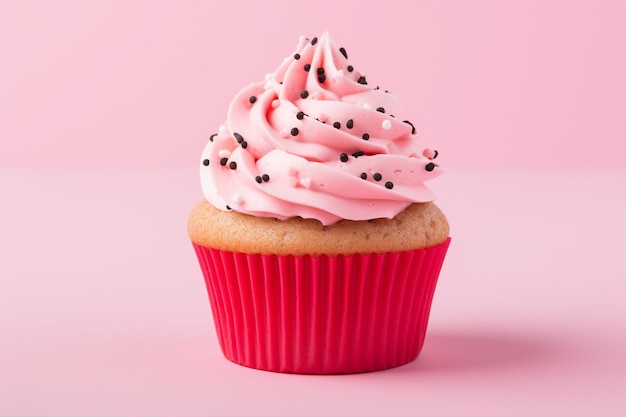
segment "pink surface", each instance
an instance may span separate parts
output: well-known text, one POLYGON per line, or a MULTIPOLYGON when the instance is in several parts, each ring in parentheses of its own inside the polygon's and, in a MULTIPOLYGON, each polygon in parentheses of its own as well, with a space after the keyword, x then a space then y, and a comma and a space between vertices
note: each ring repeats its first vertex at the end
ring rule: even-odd
POLYGON ((626 366, 626 219, 626 117, 625 3, 620 1, 517 1, 331 2, 306 3, 275 1, 263 6, 250 2, 155 2, 9 1, 0 1, 0 413, 1 417, 148 415, 152 416, 299 415, 555 416, 625 416, 626 366), (216 338, 204 284, 185 230, 187 213, 201 197, 196 163, 209 135, 225 120, 227 103, 240 88, 260 78, 291 51, 299 34, 316 35, 327 29, 371 80, 399 94, 424 140, 441 151, 440 162, 452 169, 431 184, 451 222, 454 241, 444 264, 431 313, 428 337, 418 360, 406 366, 373 374, 321 377, 267 373, 234 365, 223 358, 216 338))
POLYGON ((145 415, 158 416, 255 415, 260 416, 379 415, 484 416, 573 415, 623 416, 626 412, 623 394, 626 388, 626 263, 623 252, 626 245, 626 195, 615 191, 626 184, 626 173, 477 173, 453 171, 438 179, 439 204, 450 218, 453 240, 437 285, 426 341, 419 358, 406 366, 376 373, 329 377, 276 374, 249 369, 228 362, 220 352, 202 276, 185 230, 186 215, 200 196, 195 171, 116 172, 0 170, 0 255, 0 415, 4 417, 145 415))
POLYGON ((411 119, 428 145, 438 147, 442 164, 455 167, 578 168, 613 168, 625 166, 626 56, 623 52, 626 35, 626 3, 620 0, 577 1, 555 0, 506 1, 492 0, 402 1, 318 1, 314 4, 283 0, 266 2, 238 1, 132 1, 104 2, 72 0, 51 1, 0 1, 0 110, 2 114, 0 164, 39 166, 97 166, 190 167, 196 164, 204 144, 226 118, 227 104, 240 89, 260 79, 294 49, 299 35, 317 36, 327 29, 338 44, 346 48, 355 67, 366 71, 368 80, 401 96, 407 119, 411 119))

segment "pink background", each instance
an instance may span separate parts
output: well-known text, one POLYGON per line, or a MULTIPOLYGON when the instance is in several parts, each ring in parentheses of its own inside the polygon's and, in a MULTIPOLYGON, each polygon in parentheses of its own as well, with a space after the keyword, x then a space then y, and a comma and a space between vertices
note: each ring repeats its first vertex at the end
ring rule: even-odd
POLYGON ((624 51, 626 4, 621 1, 501 1, 489 0, 403 1, 326 1, 310 2, 282 1, 258 2, 235 0, 217 2, 165 1, 3 1, 0 16, 2 66, 0 103, 2 114, 0 164, 5 166, 186 168, 194 164, 207 138, 224 121, 229 100, 241 87, 261 79, 291 53, 300 35, 314 36, 328 29, 337 43, 346 47, 355 66, 368 74, 369 81, 398 94, 405 105, 405 116, 415 121, 424 139, 438 146, 448 165, 460 168, 583 169, 623 168, 626 151, 626 55, 624 51))
POLYGON ((405 1, 241 1, 0 1, 0 417, 148 415, 153 416, 300 415, 555 416, 626 416, 626 256, 626 3, 619 1, 506 1, 484 0, 405 1), (205 289, 185 229, 187 212, 201 197, 197 167, 202 146, 224 120, 229 100, 242 87, 270 72, 293 50, 299 35, 315 36, 326 30, 347 51, 354 66, 368 74, 368 80, 399 95, 426 144, 436 147, 449 171, 431 184, 451 222, 453 242, 440 279, 424 349, 418 361, 386 372, 338 377, 283 375, 250 370, 228 363, 219 352, 205 289))

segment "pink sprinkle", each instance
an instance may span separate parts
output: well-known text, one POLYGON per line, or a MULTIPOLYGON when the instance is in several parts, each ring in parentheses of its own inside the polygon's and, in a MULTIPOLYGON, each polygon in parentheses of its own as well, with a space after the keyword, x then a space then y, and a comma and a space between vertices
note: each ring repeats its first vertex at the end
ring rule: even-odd
POLYGON ((310 188, 311 183, 311 179, 308 177, 300 179, 300 185, 301 185, 306 188, 310 188))
POLYGON ((424 148, 423 154, 426 158, 431 159, 433 159, 435 155, 435 152, 431 149, 426 148, 425 150, 424 148))

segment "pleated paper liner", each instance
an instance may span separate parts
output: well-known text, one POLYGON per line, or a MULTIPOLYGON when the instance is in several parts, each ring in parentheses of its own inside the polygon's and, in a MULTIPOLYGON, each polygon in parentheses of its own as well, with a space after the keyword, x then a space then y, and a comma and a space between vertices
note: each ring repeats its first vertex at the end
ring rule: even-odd
POLYGON ((449 237, 444 243, 429 248, 403 252, 344 256, 267 256, 227 252, 194 245, 205 278, 218 337, 224 355, 231 361, 251 368, 288 373, 322 374, 357 373, 387 369, 405 364, 415 359, 423 346, 431 304, 437 280, 450 241, 449 237))

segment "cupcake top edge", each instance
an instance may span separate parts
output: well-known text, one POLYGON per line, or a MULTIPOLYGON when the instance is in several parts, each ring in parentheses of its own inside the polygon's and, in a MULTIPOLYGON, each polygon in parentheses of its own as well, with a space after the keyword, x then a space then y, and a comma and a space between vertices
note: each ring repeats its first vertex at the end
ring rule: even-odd
POLYGON ((378 219, 367 221, 357 221, 343 220, 328 226, 322 225, 319 221, 312 219, 292 218, 284 220, 278 220, 274 218, 253 216, 235 212, 228 213, 214 207, 208 201, 203 201, 194 208, 188 219, 188 231, 191 239, 196 245, 223 251, 251 254, 286 256, 317 256, 324 255, 331 256, 380 253, 402 252, 428 248, 441 244, 447 240, 449 235, 449 227, 446 217, 438 207, 432 202, 412 204, 392 219, 378 219))
POLYGON ((432 201, 436 196, 423 183, 441 174, 442 170, 435 162, 439 152, 422 147, 413 123, 401 117, 399 98, 369 82, 365 73, 351 65, 345 48, 336 46, 327 32, 318 37, 300 38, 294 52, 285 58, 274 72, 266 75, 264 80, 245 87, 233 98, 228 111, 226 123, 211 135, 200 159, 201 183, 205 198, 216 208, 226 211, 232 210, 253 216, 277 218, 283 220, 294 217, 319 220, 323 225, 333 224, 343 219, 355 221, 394 217, 411 204, 432 201))

